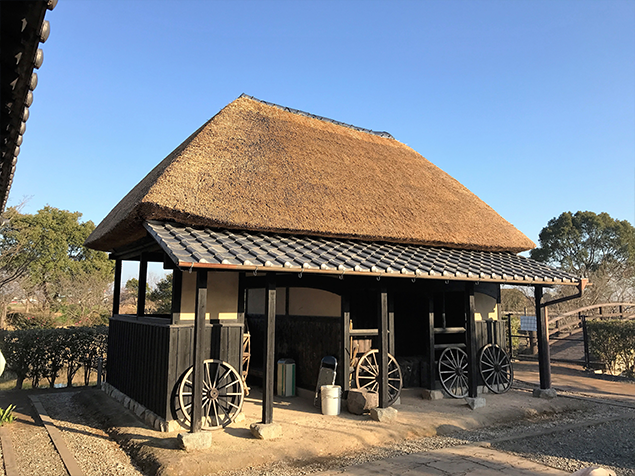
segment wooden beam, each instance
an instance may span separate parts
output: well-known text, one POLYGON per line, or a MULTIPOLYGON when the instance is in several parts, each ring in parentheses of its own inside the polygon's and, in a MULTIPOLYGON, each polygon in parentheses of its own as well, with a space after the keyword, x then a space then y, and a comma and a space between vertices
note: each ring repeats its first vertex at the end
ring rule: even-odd
POLYGON ((388 294, 386 287, 382 286, 379 295, 379 328, 380 332, 379 347, 379 406, 382 408, 387 408, 389 399, 388 388, 388 350, 389 346, 388 327, 388 294))
POLYGON ((468 396, 472 398, 477 398, 478 382, 478 359, 477 355, 478 345, 476 332, 475 311, 474 283, 468 282, 465 289, 465 303, 466 325, 466 342, 468 358, 468 396))
POLYGON ((267 424, 272 423, 273 419, 273 406, 274 388, 275 384, 274 380, 275 360, 275 336, 276 314, 276 277, 275 273, 267 273, 265 304, 265 335, 264 358, 265 367, 264 372, 262 414, 262 423, 267 424))
POLYGON ((343 392, 349 391, 350 384, 350 380, 349 376, 350 372, 350 353, 351 349, 349 349, 350 343, 350 299, 348 290, 343 292, 341 299, 341 332, 340 355, 340 370, 338 373, 338 380, 343 392))
POLYGON ((122 275, 122 260, 118 259, 115 262, 115 274, 114 279, 113 298, 112 316, 119 314, 120 310, 121 285, 122 275))
POLYGON ((435 391, 436 385, 435 345, 434 318, 434 297, 432 293, 427 296, 428 302, 428 325, 425 332, 429 346, 427 355, 428 359, 427 372, 428 370, 428 388, 435 391))
POLYGON ((146 290, 147 280, 147 271, 148 263, 147 256, 142 252, 139 268, 138 288, 137 309, 137 316, 141 316, 145 315, 146 290))
POLYGON ((539 363, 540 385, 540 389, 551 389, 551 384, 550 351, 547 319, 544 310, 544 306, 541 302, 543 295, 543 286, 535 286, 535 294, 536 316, 538 343, 538 357, 539 363))
POLYGON ((192 393, 191 425, 190 432, 201 432, 202 405, 204 346, 203 340, 206 322, 207 298, 207 270, 197 270, 195 314, 193 351, 192 393))

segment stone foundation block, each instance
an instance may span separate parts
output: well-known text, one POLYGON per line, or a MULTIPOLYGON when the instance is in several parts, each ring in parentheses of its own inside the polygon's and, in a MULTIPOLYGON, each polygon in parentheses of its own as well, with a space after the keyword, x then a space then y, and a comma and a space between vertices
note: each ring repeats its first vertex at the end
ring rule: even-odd
POLYGON ((478 397, 474 398, 470 397, 466 397, 465 400, 468 405, 473 410, 486 406, 486 399, 482 397, 478 397))
POLYGON ((212 444, 212 432, 206 431, 201 431, 194 433, 180 433, 177 437, 180 447, 188 452, 204 450, 210 448, 212 444))
POLYGON ((377 393, 371 392, 365 389, 352 389, 348 392, 347 403, 347 408, 349 413, 360 415, 369 411, 373 408, 379 407, 379 397, 377 393))
POLYGON ((593 466, 595 467, 591 467, 583 468, 571 474, 571 476, 616 476, 615 472, 601 467, 593 466))
POLYGON ((391 407, 387 408, 381 408, 377 407, 370 410, 370 415, 373 420, 380 422, 391 422, 396 420, 398 414, 397 410, 391 407))
POLYGON ((556 397, 557 397, 557 393, 555 389, 551 388, 547 389, 543 389, 537 388, 538 389, 534 389, 532 394, 534 398, 539 398, 552 399, 556 397))
POLYGON ((443 392, 440 390, 435 390, 423 389, 422 394, 422 398, 426 400, 436 400, 443 399, 444 397, 443 392))
POLYGON ((252 435, 260 439, 268 440, 276 438, 282 436, 282 428, 280 424, 274 423, 267 424, 259 423, 252 423, 250 426, 250 430, 252 435))

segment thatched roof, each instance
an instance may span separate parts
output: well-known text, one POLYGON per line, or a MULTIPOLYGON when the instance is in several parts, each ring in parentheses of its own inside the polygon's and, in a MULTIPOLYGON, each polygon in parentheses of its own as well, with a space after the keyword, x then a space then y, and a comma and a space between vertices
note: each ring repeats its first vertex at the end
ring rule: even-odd
POLYGON ((173 221, 182 224, 245 230, 430 245, 466 249, 517 252, 533 248, 533 242, 457 181, 410 148, 384 133, 375 133, 242 96, 222 110, 193 134, 157 166, 113 209, 88 238, 87 245, 93 248, 108 251, 131 243, 147 234, 142 222, 149 220, 173 221))

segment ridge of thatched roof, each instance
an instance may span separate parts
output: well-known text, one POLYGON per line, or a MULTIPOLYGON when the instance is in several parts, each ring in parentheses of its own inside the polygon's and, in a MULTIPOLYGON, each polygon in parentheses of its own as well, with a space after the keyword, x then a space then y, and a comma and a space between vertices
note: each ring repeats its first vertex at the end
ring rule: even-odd
POLYGON ((247 96, 241 96, 223 109, 188 138, 159 164, 121 200, 89 237, 86 244, 93 248, 107 251, 124 246, 144 236, 143 222, 149 220, 172 221, 188 225, 270 232, 417 244, 467 249, 520 252, 536 245, 461 184, 412 149, 386 133, 378 133, 260 101, 247 96))

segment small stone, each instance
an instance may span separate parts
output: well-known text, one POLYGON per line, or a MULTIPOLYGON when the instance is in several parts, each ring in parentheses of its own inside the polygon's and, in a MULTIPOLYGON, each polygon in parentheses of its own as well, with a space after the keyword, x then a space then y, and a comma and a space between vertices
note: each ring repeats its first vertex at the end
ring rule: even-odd
POLYGON ((246 419, 245 414, 241 412, 235 418, 234 422, 240 423, 245 421, 246 419))
POLYGON ((124 397, 122 403, 124 407, 129 409, 132 401, 129 397, 124 397))
POLYGON ((397 410, 391 407, 387 408, 381 408, 377 407, 370 410, 370 415, 373 420, 380 422, 392 422, 397 418, 398 412, 397 410))
POLYGON ((250 426, 250 430, 252 435, 260 439, 268 440, 277 438, 282 436, 282 428, 280 424, 274 423, 267 424, 259 423, 252 423, 250 426))
POLYGON ((547 389, 543 389, 537 388, 538 389, 534 389, 532 394, 534 398, 539 398, 552 399, 556 397, 557 397, 557 393, 555 389, 551 388, 547 389))
POLYGON ((379 398, 377 393, 371 392, 365 389, 352 389, 348 392, 347 403, 347 408, 349 413, 360 415, 371 410, 371 409, 379 406, 379 398))
POLYGON ((437 400, 442 399, 444 398, 443 393, 441 390, 435 390, 423 389, 422 394, 422 398, 426 400, 437 400))
POLYGON ((581 469, 571 474, 571 476, 616 476, 616 473, 614 471, 605 469, 605 468, 595 466, 593 467, 589 467, 581 469))
POLYGON ((482 397, 478 397, 474 398, 470 397, 466 397, 465 400, 472 410, 486 406, 486 399, 482 397))
POLYGON ((198 431, 200 432, 190 433, 192 432, 178 434, 177 439, 181 448, 189 452, 194 451, 198 451, 210 448, 212 444, 212 432, 206 431, 198 431))

